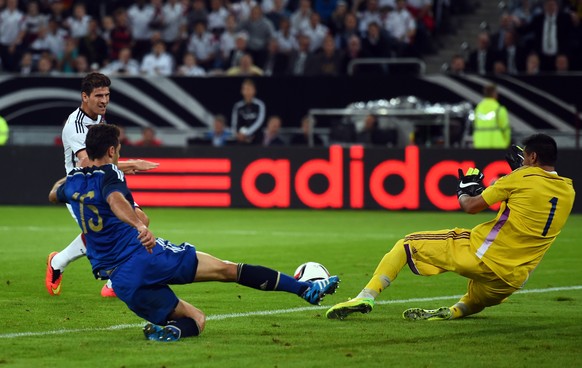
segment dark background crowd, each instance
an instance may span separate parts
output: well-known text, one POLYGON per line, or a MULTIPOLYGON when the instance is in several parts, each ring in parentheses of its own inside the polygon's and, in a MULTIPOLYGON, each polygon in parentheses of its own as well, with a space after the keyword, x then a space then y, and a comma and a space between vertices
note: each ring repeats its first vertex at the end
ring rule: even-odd
POLYGON ((356 58, 378 58, 421 57, 435 52, 439 46, 438 35, 453 31, 449 19, 451 14, 470 12, 472 7, 467 0, 304 0, 241 0, 237 2, 225 0, 114 0, 108 1, 0 0, 0 54, 2 71, 23 74, 85 73, 94 70, 123 75, 178 75, 191 76, 214 75, 337 75, 346 74, 349 61, 356 58))

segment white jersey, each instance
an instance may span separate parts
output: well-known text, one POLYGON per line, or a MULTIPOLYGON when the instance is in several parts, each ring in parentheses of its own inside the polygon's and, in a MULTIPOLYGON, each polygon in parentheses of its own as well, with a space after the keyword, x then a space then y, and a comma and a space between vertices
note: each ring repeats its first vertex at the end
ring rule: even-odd
POLYGON ((92 119, 79 108, 77 108, 74 112, 70 114, 63 128, 62 135, 62 140, 64 148, 64 160, 65 168, 67 175, 75 166, 78 161, 76 153, 86 148, 85 141, 87 132, 89 127, 99 123, 103 120, 103 116, 98 115, 95 121, 92 119))

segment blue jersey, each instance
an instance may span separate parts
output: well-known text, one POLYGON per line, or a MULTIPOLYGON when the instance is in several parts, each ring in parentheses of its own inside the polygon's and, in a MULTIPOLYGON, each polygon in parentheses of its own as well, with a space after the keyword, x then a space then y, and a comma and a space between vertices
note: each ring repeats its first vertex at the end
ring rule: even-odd
POLYGON ((90 261, 95 276, 114 269, 129 258, 137 251, 143 248, 141 242, 137 239, 138 233, 136 229, 117 218, 111 209, 106 199, 112 192, 119 192, 124 195, 130 204, 134 205, 132 196, 127 186, 123 172, 114 163, 98 167, 75 168, 68 175, 64 184, 58 188, 57 197, 59 201, 71 204, 79 225, 87 241, 87 256, 90 261))

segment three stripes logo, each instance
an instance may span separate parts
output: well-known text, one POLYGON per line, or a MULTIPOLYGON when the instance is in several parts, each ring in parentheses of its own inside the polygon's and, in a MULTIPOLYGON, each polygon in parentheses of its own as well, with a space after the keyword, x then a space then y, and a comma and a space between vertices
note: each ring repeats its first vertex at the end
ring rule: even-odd
POLYGON ((148 161, 156 162, 160 164, 158 168, 136 175, 127 175, 126 180, 136 203, 145 206, 210 207, 229 207, 231 203, 231 196, 229 192, 231 185, 230 173, 231 169, 231 160, 220 158, 206 158, 202 159, 186 158, 147 158, 148 161))

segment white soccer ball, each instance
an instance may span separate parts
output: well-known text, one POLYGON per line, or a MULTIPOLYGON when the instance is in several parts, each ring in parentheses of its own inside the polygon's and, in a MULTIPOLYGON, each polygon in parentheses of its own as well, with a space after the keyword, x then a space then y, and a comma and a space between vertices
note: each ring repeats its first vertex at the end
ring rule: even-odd
POLYGON ((329 278, 330 274, 328 270, 321 264, 316 262, 307 262, 300 265, 296 270, 294 274, 294 278, 298 280, 303 282, 310 281, 315 281, 329 278))

